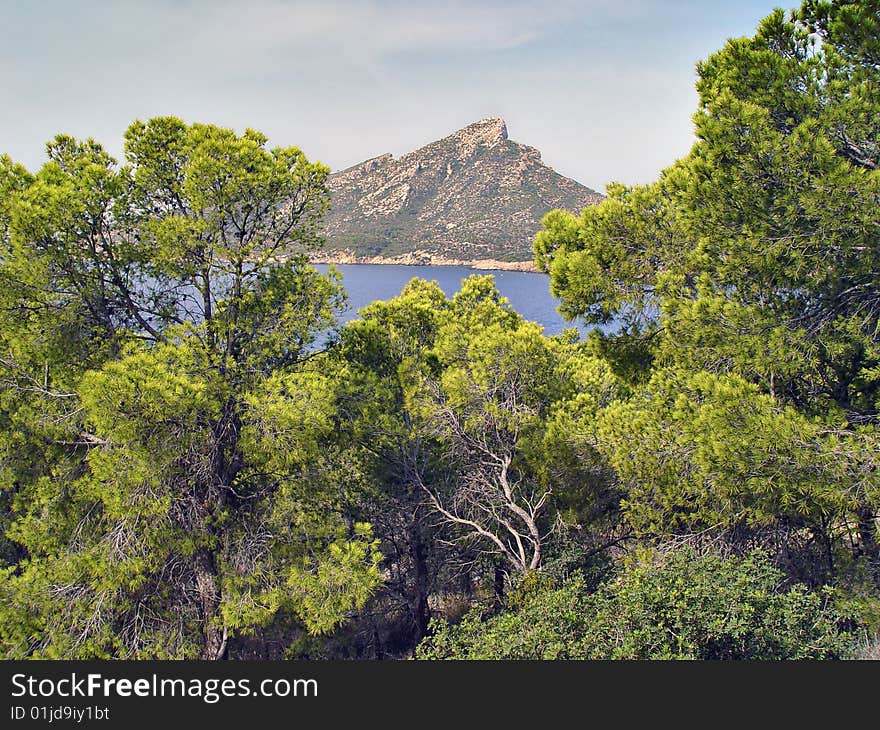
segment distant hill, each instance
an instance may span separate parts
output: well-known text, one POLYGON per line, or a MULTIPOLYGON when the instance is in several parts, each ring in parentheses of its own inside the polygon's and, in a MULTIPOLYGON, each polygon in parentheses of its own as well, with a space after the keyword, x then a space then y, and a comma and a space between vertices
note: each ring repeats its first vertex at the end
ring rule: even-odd
POLYGON ((558 207, 576 212, 603 199, 601 195, 543 164, 538 149, 509 140, 505 121, 494 117, 476 122, 450 135, 396 159, 389 153, 332 174, 328 180, 333 203, 324 228, 328 243, 318 260, 342 262, 456 263, 481 264, 486 268, 507 263, 509 268, 531 268, 532 242, 545 212, 558 207))

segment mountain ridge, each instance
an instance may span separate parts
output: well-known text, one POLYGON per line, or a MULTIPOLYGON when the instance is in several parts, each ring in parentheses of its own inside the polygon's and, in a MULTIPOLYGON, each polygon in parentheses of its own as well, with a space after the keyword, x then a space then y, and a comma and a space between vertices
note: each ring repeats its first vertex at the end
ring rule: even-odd
POLYGON ((387 152, 329 175, 331 209, 325 223, 326 249, 312 258, 315 262, 354 263, 451 264, 488 268, 533 269, 531 244, 544 213, 559 207, 578 213, 583 207, 600 201, 603 196, 543 164, 539 149, 509 139, 506 122, 497 116, 478 121, 397 158, 387 152))

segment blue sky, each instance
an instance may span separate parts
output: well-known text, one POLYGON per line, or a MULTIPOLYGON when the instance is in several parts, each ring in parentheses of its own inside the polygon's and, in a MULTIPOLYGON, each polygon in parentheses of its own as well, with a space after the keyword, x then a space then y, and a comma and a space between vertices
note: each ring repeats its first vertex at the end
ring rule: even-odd
POLYGON ((631 184, 653 181, 660 170, 687 152, 693 140, 691 118, 696 106, 694 65, 732 37, 751 34, 760 19, 782 3, 769 1, 623 0, 498 1, 298 0, 200 1, 0 0, 0 149, 33 170, 44 161, 44 143, 58 132, 95 137, 118 156, 123 132, 133 119, 167 114, 241 129, 251 126, 269 135, 272 144, 297 146, 336 170, 385 152, 400 154, 489 115, 505 118, 512 139, 540 148, 546 162, 561 172, 601 191, 611 179, 631 184))

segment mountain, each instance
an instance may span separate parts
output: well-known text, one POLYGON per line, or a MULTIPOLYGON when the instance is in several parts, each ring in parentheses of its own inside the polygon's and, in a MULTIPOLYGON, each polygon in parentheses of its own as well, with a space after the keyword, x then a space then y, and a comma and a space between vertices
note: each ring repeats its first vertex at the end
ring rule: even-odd
POLYGON ((501 118, 480 120, 444 138, 397 158, 388 153, 330 175, 331 210, 325 222, 326 248, 318 260, 339 262, 462 263, 489 268, 531 268, 532 241, 544 214, 553 208, 564 208, 575 212, 602 199, 601 195, 543 165, 538 149, 509 140, 506 124, 501 118))

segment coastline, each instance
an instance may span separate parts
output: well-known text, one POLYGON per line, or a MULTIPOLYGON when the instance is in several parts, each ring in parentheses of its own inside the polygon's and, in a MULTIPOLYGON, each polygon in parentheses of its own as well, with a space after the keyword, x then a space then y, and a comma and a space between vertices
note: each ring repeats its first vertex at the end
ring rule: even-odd
POLYGON ((464 266, 475 270, 490 271, 494 270, 507 271, 516 271, 528 273, 542 273, 537 267, 533 261, 504 261, 490 258, 478 259, 456 259, 429 253, 424 251, 416 251, 392 257, 377 256, 371 257, 357 256, 349 251, 335 251, 331 252, 316 252, 310 256, 310 262, 320 264, 368 264, 391 265, 420 266, 464 266))

